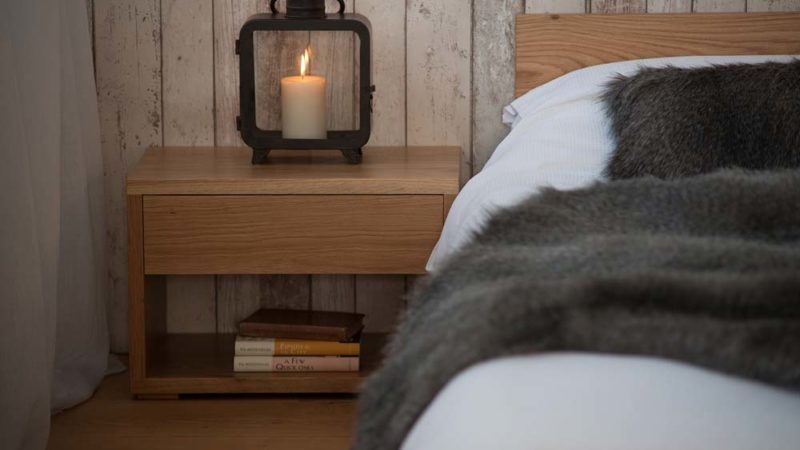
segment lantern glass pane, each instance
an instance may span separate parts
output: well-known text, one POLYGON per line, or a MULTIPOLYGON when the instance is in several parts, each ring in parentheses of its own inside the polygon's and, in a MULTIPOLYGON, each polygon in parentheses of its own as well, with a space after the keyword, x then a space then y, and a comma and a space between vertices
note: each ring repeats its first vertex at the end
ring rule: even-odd
POLYGON ((360 40, 356 33, 349 31, 254 31, 254 53, 256 124, 262 130, 282 130, 281 78, 300 75, 300 59, 306 48, 311 48, 307 75, 325 77, 325 98, 327 125, 327 130, 354 130, 359 128, 359 52, 360 40))

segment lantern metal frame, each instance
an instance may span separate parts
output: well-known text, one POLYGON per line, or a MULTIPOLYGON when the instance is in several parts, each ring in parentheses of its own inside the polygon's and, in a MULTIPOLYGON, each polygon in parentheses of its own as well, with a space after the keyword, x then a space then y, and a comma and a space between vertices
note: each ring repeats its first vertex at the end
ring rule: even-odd
POLYGON ((253 15, 242 26, 236 45, 236 53, 239 57, 240 75, 239 95, 240 101, 240 114, 236 119, 236 124, 244 142, 253 149, 252 164, 266 163, 268 154, 273 149, 330 149, 341 150, 347 161, 352 164, 361 163, 362 149, 369 139, 371 130, 372 97, 375 87, 371 83, 371 26, 368 19, 361 14, 343 13, 343 7, 339 13, 319 15, 314 17, 296 16, 273 12, 253 15), (281 130, 266 130, 259 128, 256 122, 256 97, 254 53, 254 34, 258 31, 351 31, 359 37, 359 127, 355 130, 329 130, 326 139, 283 139, 281 130))

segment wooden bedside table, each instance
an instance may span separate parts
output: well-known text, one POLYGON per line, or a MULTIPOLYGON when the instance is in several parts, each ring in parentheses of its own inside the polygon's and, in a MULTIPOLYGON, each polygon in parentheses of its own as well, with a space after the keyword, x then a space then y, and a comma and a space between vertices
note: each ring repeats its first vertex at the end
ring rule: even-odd
POLYGON ((195 393, 265 393, 356 392, 361 381, 375 365, 379 344, 375 336, 364 335, 361 373, 232 373, 234 334, 169 334, 166 329, 165 274, 420 274, 438 238, 447 212, 459 188, 459 148, 451 147, 366 148, 361 165, 347 165, 337 151, 273 151, 268 164, 252 166, 250 148, 174 147, 149 149, 127 179, 129 244, 130 359, 131 393, 146 397, 195 393))

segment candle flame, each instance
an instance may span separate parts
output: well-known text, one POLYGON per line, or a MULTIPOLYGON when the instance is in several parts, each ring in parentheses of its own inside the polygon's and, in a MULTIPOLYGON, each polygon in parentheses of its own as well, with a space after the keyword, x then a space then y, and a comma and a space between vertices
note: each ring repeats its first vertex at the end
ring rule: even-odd
POLYGON ((300 58, 300 71, 301 77, 304 77, 309 70, 310 62, 310 47, 307 47, 300 58))

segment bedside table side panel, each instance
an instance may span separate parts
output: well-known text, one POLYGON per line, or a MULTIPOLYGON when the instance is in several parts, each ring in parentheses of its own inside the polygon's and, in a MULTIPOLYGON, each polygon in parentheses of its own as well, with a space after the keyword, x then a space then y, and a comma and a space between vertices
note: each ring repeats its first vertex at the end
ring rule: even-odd
POLYGON ((143 218, 143 196, 127 196, 128 216, 128 244, 129 322, 129 365, 132 393, 139 393, 147 378, 151 369, 152 358, 148 351, 153 349, 153 342, 164 338, 167 332, 166 325, 166 276, 144 275, 143 218))
POLYGON ((129 302, 129 358, 131 383, 133 388, 145 378, 146 343, 145 328, 145 296, 143 255, 142 206, 142 196, 135 195, 127 197, 128 231, 128 280, 129 302))

